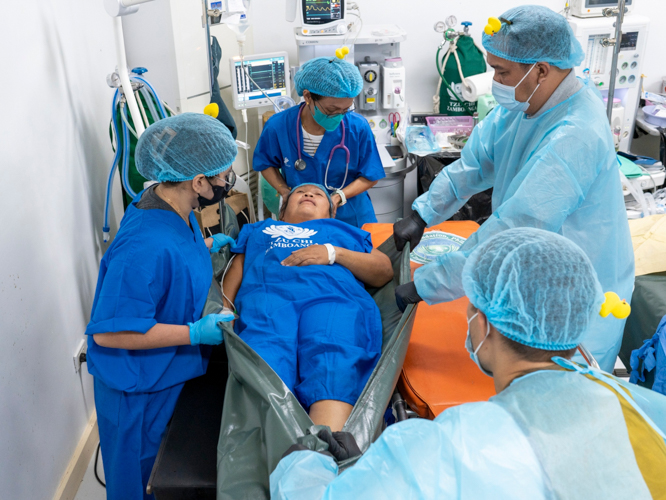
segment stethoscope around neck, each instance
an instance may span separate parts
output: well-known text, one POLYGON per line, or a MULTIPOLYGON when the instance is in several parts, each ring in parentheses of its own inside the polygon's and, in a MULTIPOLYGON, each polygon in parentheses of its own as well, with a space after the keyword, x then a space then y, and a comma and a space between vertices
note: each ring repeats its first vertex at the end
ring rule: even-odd
MULTIPOLYGON (((342 130, 342 137, 340 143, 332 148, 328 160, 325 172, 324 186, 331 191, 340 190, 345 187, 346 177, 347 179, 350 157, 350 151, 345 145, 346 130, 345 129, 344 121, 341 122, 342 130), (328 185, 327 179, 330 163, 336 150, 343 149, 346 154, 346 164, 345 175, 342 184, 339 188, 335 188, 328 185)), ((298 160, 294 163, 294 168, 299 171, 304 171, 307 165, 306 161, 302 158, 300 136, 301 124, 301 113, 305 105, 303 103, 299 108, 297 116, 296 129, 296 136, 298 155, 298 160)))

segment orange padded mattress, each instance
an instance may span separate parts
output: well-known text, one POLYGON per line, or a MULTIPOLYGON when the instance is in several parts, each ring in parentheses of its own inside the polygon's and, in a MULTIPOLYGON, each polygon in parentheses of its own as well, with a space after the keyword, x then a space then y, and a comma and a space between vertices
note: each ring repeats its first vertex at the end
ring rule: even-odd
MULTIPOLYGON (((454 301, 430 306, 423 302, 419 304, 408 350, 398 385, 399 390, 411 408, 422 417, 433 419, 447 408, 469 402, 484 401, 495 394, 493 380, 482 373, 470 358, 465 348, 467 298, 463 297, 454 301)), ((426 230, 439 230, 467 238, 480 226, 470 221, 448 221, 426 230)), ((370 232, 375 248, 393 234, 393 224, 365 224, 364 229, 370 232)), ((412 271, 420 266, 412 262, 412 271)))

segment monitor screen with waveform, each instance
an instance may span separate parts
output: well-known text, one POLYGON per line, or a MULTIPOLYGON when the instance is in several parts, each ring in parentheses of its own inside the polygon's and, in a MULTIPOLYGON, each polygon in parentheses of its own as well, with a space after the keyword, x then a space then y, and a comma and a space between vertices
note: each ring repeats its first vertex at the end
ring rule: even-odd
POLYGON ((304 0, 303 5, 303 18, 305 24, 323 24, 342 19, 343 5, 344 0, 304 0))
POLYGON ((286 69, 287 64, 283 55, 274 57, 256 58, 245 58, 244 63, 247 73, 242 69, 240 60, 234 60, 234 74, 237 92, 235 96, 237 107, 251 107, 264 104, 257 101, 267 100, 266 94, 272 98, 288 95, 286 69))

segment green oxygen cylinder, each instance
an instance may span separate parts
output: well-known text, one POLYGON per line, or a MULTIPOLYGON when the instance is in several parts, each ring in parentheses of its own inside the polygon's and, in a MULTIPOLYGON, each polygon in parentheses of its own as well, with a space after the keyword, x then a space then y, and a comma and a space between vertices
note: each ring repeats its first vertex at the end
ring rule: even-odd
MULTIPOLYGON (((462 98, 462 80, 455 55, 450 54, 443 70, 444 77, 456 94, 458 99, 454 96, 446 85, 442 82, 440 89, 439 113, 451 116, 469 116, 477 111, 477 102, 465 102, 465 106, 461 104, 462 98)), ((486 62, 482 52, 475 44, 471 36, 462 35, 457 39, 456 50, 464 78, 486 72, 486 62)), ((447 54, 443 54, 440 64, 444 61, 447 54)))
MULTIPOLYGON (((144 189, 144 184, 147 180, 138 171, 135 162, 135 151, 138 140, 131 131, 129 134, 129 146, 128 179, 131 189, 138 193, 144 189)), ((147 105, 146 98, 140 91, 138 94, 139 106, 144 108, 149 125, 159 121, 160 116, 153 116, 151 110, 157 108, 157 103, 151 95, 152 108, 147 105)), ((118 147, 122 148, 122 119, 120 115, 121 111, 119 108, 117 115, 116 126, 120 136, 118 139, 118 147)), ((133 200, 132 196, 127 192, 121 182, 123 197, 124 209, 126 209, 133 200)), ((127 113, 128 123, 133 124, 131 113, 128 108, 127 113)), ((121 156, 119 167, 119 174, 123 176, 122 167, 122 158, 121 156)), ((111 124, 109 130, 110 136, 113 135, 111 124)), ((167 116, 172 116, 171 112, 167 110, 167 116)))

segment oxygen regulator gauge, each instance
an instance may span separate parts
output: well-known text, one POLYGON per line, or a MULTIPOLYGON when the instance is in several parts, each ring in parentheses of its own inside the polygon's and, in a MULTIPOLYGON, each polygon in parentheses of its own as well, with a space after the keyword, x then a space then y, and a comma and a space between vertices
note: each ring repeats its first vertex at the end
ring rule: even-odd
POLYGON ((442 21, 438 21, 440 22, 435 23, 434 27, 434 31, 438 33, 443 33, 445 32, 447 28, 446 24, 442 21))
POLYGON ((457 19, 455 16, 451 15, 452 16, 447 17, 445 21, 448 28, 454 28, 457 24, 457 19))
POLYGON ((365 81, 369 83, 375 82, 377 78, 377 74, 374 70, 370 70, 366 72, 365 71, 364 77, 365 81))

